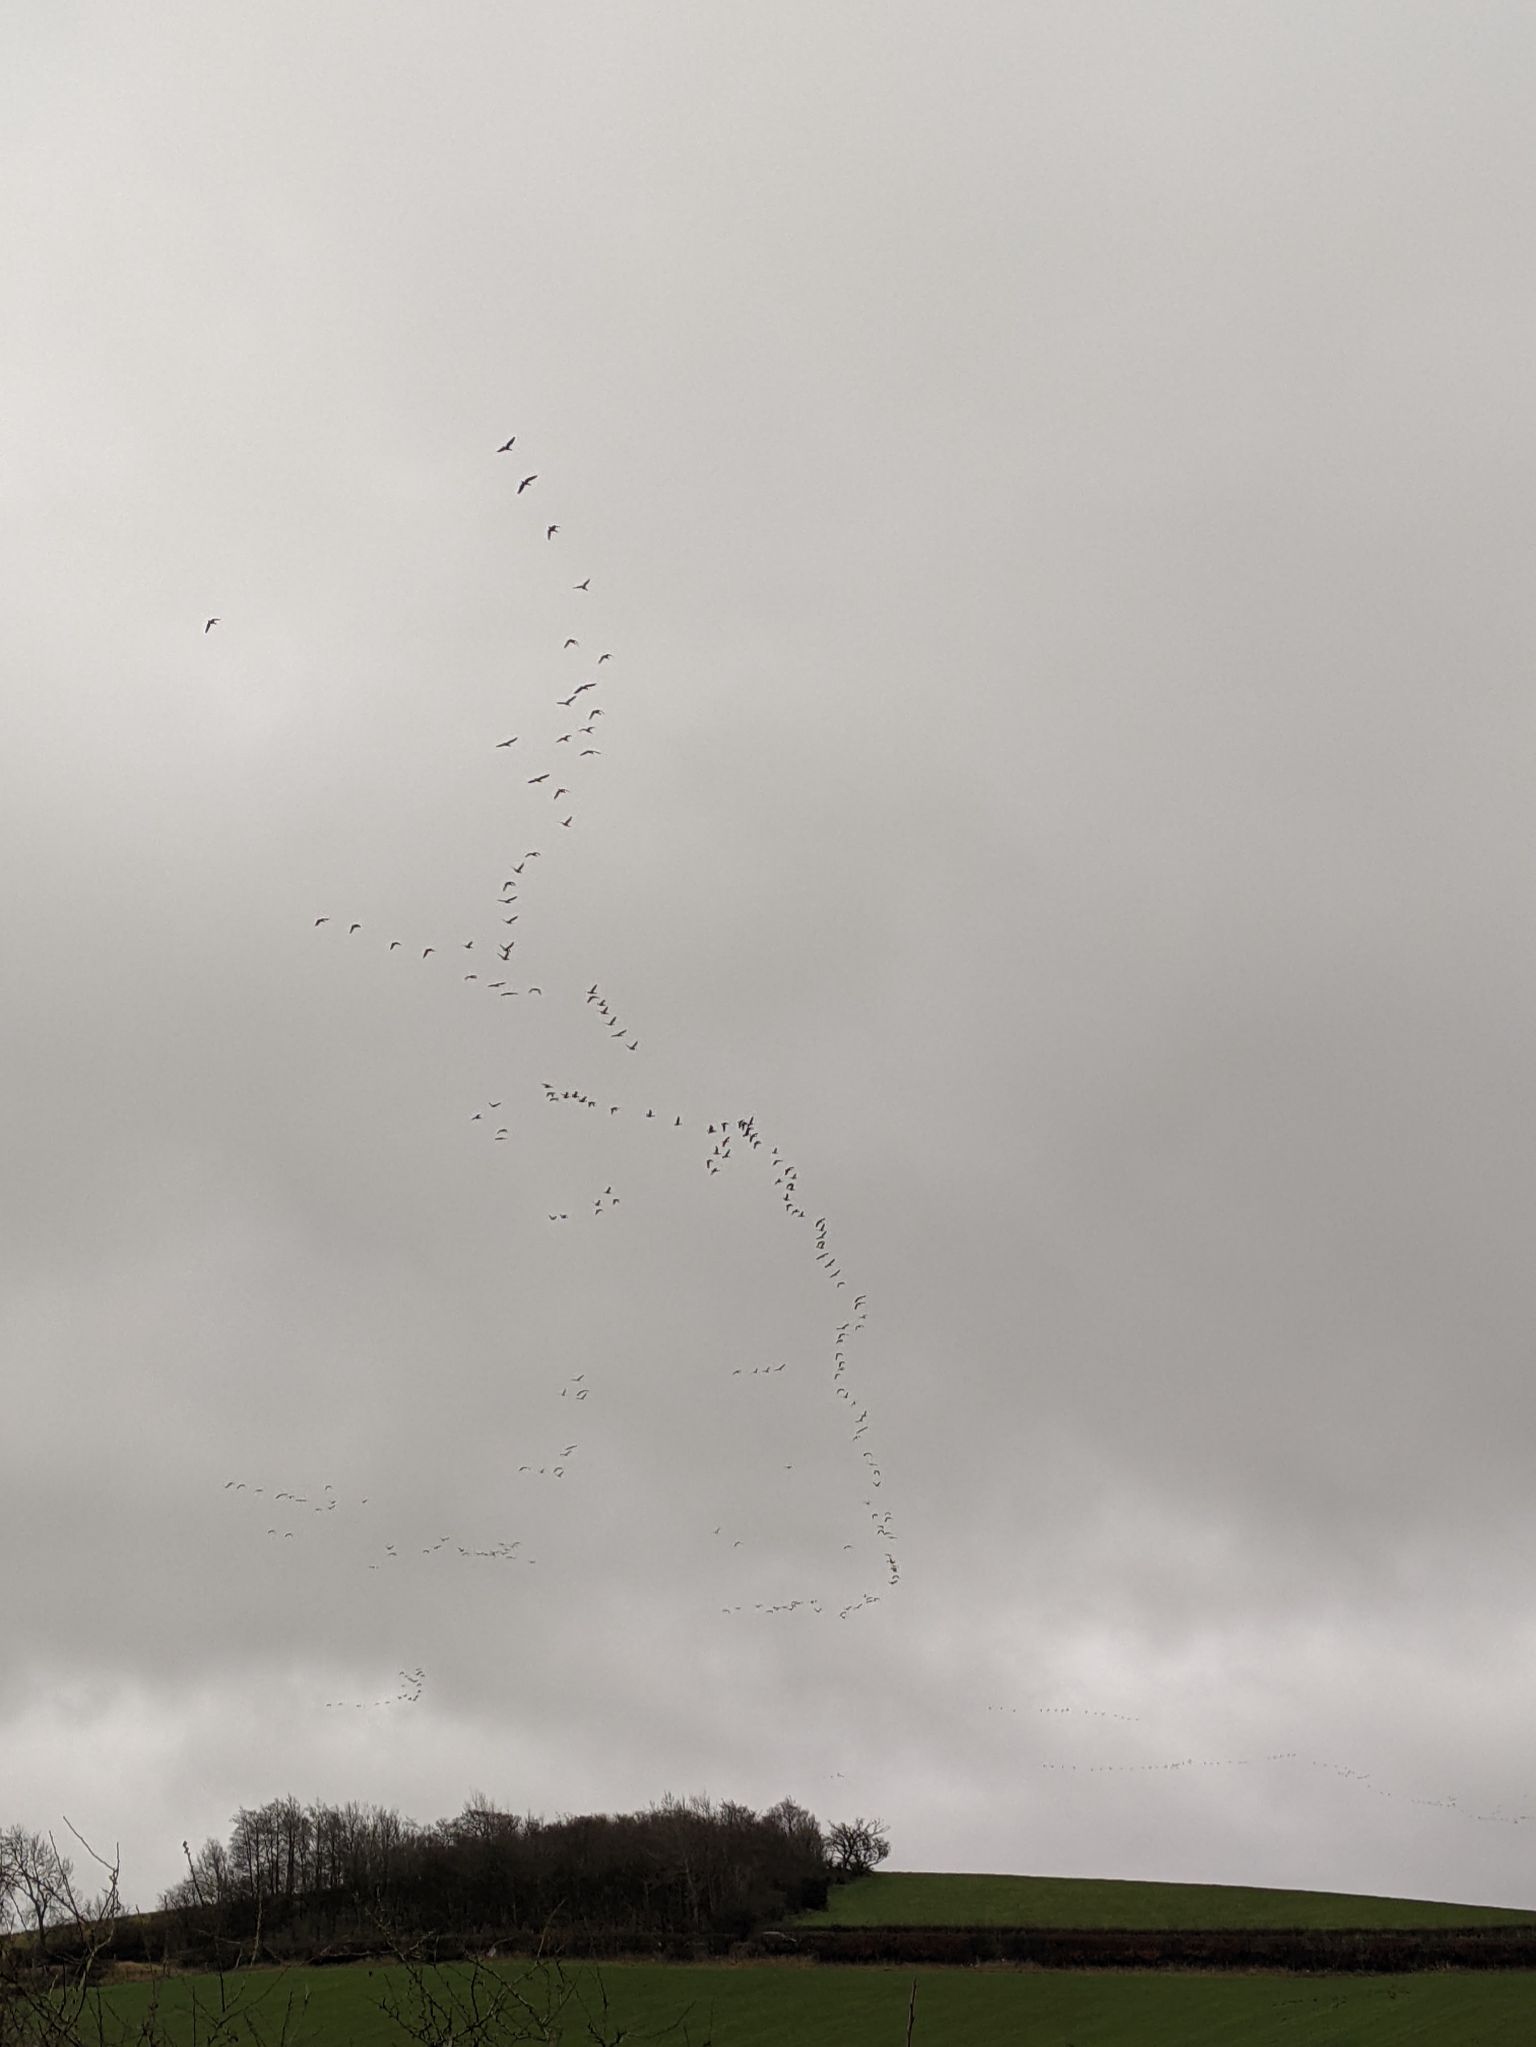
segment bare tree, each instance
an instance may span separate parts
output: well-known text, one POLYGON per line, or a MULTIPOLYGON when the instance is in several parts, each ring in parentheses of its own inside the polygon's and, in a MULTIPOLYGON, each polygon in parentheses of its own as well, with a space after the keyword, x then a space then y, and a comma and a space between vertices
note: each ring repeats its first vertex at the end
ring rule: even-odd
POLYGON ((50 1892, 44 1916, 48 1938, 43 1948, 0 1941, 0 2047, 101 2047, 114 2040, 126 2047, 208 2047, 286 2047, 304 2001, 285 1982, 286 1972, 245 1974, 235 1981, 222 1965, 215 1970, 212 1988, 194 1979, 169 2013, 162 1996, 170 1977, 168 1962, 151 1975, 148 2001, 132 2022, 109 2003, 112 1954, 122 1912, 119 1886, 120 1858, 100 1855, 66 1818, 64 1824, 106 1880, 91 1897, 76 1885, 70 1860, 60 1853, 52 1836, 37 1836, 13 1826, 0 1835, 0 1865, 8 1872, 15 1866, 19 1843, 35 1889, 50 1892))
POLYGON ((0 1839, 0 1867, 6 1871, 5 1883, 13 1900, 21 1899, 34 1932, 37 1952, 42 1955, 46 1925, 64 1915, 69 1901, 72 1866, 67 1857, 61 1856, 51 1836, 31 1831, 18 1824, 8 1828, 0 1839))
POLYGON ((838 1822, 827 1833, 826 1844, 835 1874, 842 1881, 867 1875, 876 1864, 888 1858, 890 1849, 885 1822, 877 1818, 866 1819, 861 1816, 849 1821, 838 1822))
POLYGON ((0 1889, 24 1899, 37 1936, 30 1956, 14 1941, 0 1947, 0 2047, 72 2047, 87 2037, 87 2017, 105 1951, 111 1946, 120 1909, 118 1858, 109 1863, 65 1820, 66 1825, 106 1875, 106 1883, 95 1899, 85 1899, 74 1885, 72 1861, 60 1852, 53 1837, 12 1825, 0 1837, 0 1889), (45 1943, 49 1927, 61 1936, 61 1959, 51 1961, 45 1943))

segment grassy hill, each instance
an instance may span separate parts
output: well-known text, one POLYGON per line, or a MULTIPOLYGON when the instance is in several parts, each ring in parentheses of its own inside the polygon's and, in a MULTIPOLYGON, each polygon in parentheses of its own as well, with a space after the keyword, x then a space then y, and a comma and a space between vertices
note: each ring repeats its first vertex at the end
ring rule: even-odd
POLYGON ((1003 1875, 885 1872, 833 1888, 827 1911, 803 1914, 795 1923, 809 1927, 918 1925, 1100 1928, 1155 1930, 1238 1928, 1424 1928, 1536 1922, 1536 1912, 1384 1897, 1242 1887, 1003 1875))

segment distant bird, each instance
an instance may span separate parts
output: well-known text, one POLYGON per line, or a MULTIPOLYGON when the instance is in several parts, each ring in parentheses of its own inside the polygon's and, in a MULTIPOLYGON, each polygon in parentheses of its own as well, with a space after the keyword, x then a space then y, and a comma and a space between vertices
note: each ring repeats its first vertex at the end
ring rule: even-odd
POLYGON ((327 916, 323 916, 315 919, 315 928, 326 922, 332 920, 327 916))
POLYGON ((349 935, 354 934, 362 928, 360 923, 354 922, 349 928, 349 935))
POLYGON ((573 817, 568 817, 561 821, 563 827, 569 828, 573 822, 573 817))
POLYGON ((509 961, 511 953, 513 949, 513 942, 509 942, 504 946, 499 948, 500 955, 504 962, 509 961))
POLYGON ((610 653, 606 652, 599 656, 598 666, 612 657, 610 653))
POLYGON ((204 628, 205 636, 216 625, 223 621, 217 617, 210 617, 207 621, 204 628))
POLYGON ((598 749, 584 749, 579 757, 601 757, 598 749))
POLYGON ((398 949, 403 942, 397 940, 391 942, 389 949, 398 949))
POLYGON ((496 750, 501 750, 517 742, 517 736, 515 735, 510 738, 498 743, 496 750))
POLYGON ((561 787, 554 791, 553 800, 558 801, 559 797, 564 794, 569 793, 568 789, 561 787))
POLYGON ((514 435, 496 451, 502 453, 509 452, 515 444, 516 436, 514 435))
POLYGON ((529 779, 529 786, 537 785, 549 779, 550 777, 549 770, 529 779))
POLYGON ((579 641, 573 637, 568 637, 564 643, 564 649, 568 649, 579 645, 579 641))
POLYGON ((525 490, 537 479, 537 472, 524 478, 519 484, 517 494, 521 494, 525 490))
POLYGON ((435 948, 429 946, 424 949, 422 956, 423 959, 435 951, 435 948))
POLYGON ((572 588, 584 592, 589 590, 590 581, 590 577, 572 588))

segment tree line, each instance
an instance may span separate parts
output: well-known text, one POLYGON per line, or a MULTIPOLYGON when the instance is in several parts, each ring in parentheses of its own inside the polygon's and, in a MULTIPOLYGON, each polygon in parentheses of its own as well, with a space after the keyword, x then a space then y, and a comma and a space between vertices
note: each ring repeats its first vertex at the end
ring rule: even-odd
MULTIPOLYGON (((248 1938, 256 1927, 287 1936, 290 1949, 386 1926, 393 1937, 562 1931, 599 1933, 609 1941, 684 1938, 718 1945, 786 1914, 825 1906, 830 1885, 866 1873, 890 1854, 883 1822, 858 1818, 826 1826, 790 1797, 761 1813, 738 1802, 668 1796, 641 1812, 543 1817, 513 1814, 475 1793, 456 1816, 422 1825, 382 1805, 305 1803, 290 1796, 236 1811, 227 1840, 210 1839, 196 1852, 182 1843, 188 1873, 161 1896, 158 1917, 176 1922, 188 1936, 248 1938)), ((49 1930, 104 1914, 108 1904, 81 1898, 70 1861, 52 1836, 15 1824, 0 1828, 0 1935, 22 1932, 41 1952, 49 1930)), ((118 1915, 114 1869, 110 1911, 118 1915)))
POLYGON ((259 1916, 273 1930, 305 1921, 320 1938, 360 1931, 369 1916, 400 1933, 489 1934, 556 1928, 635 1938, 740 1939, 769 1919, 825 1905, 830 1883, 865 1873, 890 1852, 881 1822, 858 1819, 824 1827, 810 1811, 789 1797, 761 1813, 734 1801, 668 1796, 641 1812, 540 1817, 516 1814, 475 1793, 458 1814, 423 1826, 382 1805, 305 1803, 291 1796, 237 1811, 227 1840, 208 1839, 195 1853, 184 1843, 188 1874, 162 1895, 160 1909, 193 1924, 215 1920, 239 1935, 259 1916))

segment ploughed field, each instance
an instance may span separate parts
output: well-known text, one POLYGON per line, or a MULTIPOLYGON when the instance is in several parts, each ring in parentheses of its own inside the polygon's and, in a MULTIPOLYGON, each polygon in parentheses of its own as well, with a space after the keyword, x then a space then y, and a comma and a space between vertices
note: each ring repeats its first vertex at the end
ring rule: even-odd
MULTIPOLYGON (((1536 2034, 1536 1974, 1522 1972, 1347 1978, 1266 1975, 857 1968, 790 1965, 667 1965, 644 1963, 572 1968, 565 1977, 575 1993, 551 2039, 574 2046, 618 2037, 717 2047, 903 2047, 913 1975, 918 1984, 912 2047, 1205 2047, 1393 2047, 1409 2042, 1467 2047, 1529 2047, 1536 2034)), ((359 1966, 258 1972, 226 1980, 225 1996, 240 1998, 243 2021, 224 2037, 275 2047, 286 2029, 287 2047, 406 2047, 410 2036, 380 2009, 381 1998, 407 1989, 401 1969, 359 1966)), ((161 2039, 178 2043, 209 2039, 208 2014, 219 2009, 216 1979, 188 1977, 160 1986, 161 2039), (193 2022, 192 1997, 204 2008, 201 2024, 193 2022)), ((135 2038, 153 1987, 130 1983, 103 1994, 103 2047, 135 2038)), ((449 1966, 442 1975, 467 1981, 463 1966, 449 1966)))
POLYGON ((946 1926, 1163 1930, 1246 1929, 1406 1929, 1496 1925, 1536 1925, 1536 1911, 1348 1894, 1225 1886, 1003 1875, 881 1872, 832 1889, 828 1910, 800 1915, 793 1923, 803 1927, 946 1926))

